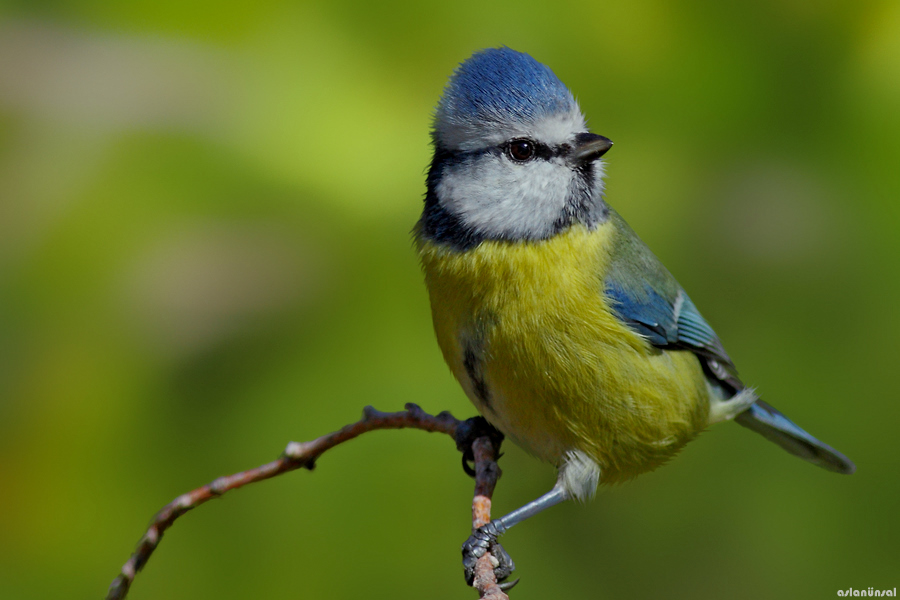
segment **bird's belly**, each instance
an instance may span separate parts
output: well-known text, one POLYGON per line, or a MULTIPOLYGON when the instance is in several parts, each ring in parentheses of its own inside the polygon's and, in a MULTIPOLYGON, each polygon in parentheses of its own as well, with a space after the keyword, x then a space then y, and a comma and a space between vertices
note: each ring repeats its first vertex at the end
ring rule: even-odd
POLYGON ((580 450, 595 460, 601 468, 601 480, 605 482, 624 480, 657 467, 673 455, 708 424, 709 393, 699 361, 692 353, 684 351, 659 351, 651 348, 637 349, 607 337, 610 333, 588 323, 580 323, 580 331, 544 325, 538 333, 508 332, 498 325, 486 339, 482 376, 481 393, 469 395, 481 412, 516 443, 544 460, 559 465, 570 450, 580 450))

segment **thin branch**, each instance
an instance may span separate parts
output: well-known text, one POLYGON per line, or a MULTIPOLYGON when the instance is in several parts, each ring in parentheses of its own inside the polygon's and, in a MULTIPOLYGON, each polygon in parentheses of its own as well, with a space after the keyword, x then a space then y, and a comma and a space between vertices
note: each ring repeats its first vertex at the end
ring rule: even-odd
MULTIPOLYGON (((490 522, 492 495, 497 482, 502 473, 496 461, 497 453, 489 437, 479 437, 473 442, 472 447, 475 459, 476 483, 472 509, 473 517, 473 531, 478 528, 490 522)), ((478 591, 482 600, 510 600, 498 585, 494 571, 495 561, 490 552, 486 552, 476 563, 473 585, 478 591)))
MULTIPOLYGON (((139 542, 136 549, 110 587, 106 600, 124 600, 136 575, 144 566, 158 545, 164 532, 181 516, 190 510, 229 491, 285 473, 302 468, 313 470, 317 459, 327 450, 367 432, 375 430, 413 428, 431 432, 444 433, 454 438, 461 422, 445 411, 433 417, 414 404, 405 404, 406 411, 385 414, 369 406, 364 409, 362 419, 337 431, 308 442, 291 442, 277 460, 250 470, 219 478, 208 484, 178 497, 156 514, 149 528, 139 542)), ((490 497, 500 473, 494 458, 495 451, 488 437, 481 437, 473 443, 476 460, 476 495, 473 501, 473 516, 481 516, 486 522, 490 520, 490 497), (476 448, 486 441, 488 447, 480 452, 476 448)), ((482 598, 493 600, 507 599, 505 595, 489 595, 488 588, 478 587, 482 598)))

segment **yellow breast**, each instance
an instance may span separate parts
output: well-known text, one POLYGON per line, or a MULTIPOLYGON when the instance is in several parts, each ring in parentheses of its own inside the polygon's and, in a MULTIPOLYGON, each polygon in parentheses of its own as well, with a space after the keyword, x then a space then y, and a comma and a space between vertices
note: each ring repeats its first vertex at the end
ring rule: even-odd
POLYGON ((591 231, 578 224, 545 242, 485 242, 465 253, 419 239, 419 251, 429 291, 436 334, 445 359, 471 400, 485 417, 519 445, 541 458, 558 465, 569 450, 582 450, 600 465, 602 483, 624 480, 660 465, 708 424, 709 392, 699 361, 691 352, 657 350, 616 318, 602 292, 614 230, 608 222, 591 231))

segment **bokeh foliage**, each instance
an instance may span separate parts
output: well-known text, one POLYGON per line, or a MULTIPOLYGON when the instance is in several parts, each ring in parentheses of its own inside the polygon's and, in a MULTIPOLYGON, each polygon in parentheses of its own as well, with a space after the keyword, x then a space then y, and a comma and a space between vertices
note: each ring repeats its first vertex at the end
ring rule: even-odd
MULTIPOLYGON (((312 438, 357 418, 363 404, 393 411, 409 401, 462 416, 474 413, 440 359, 409 234, 421 205, 431 111, 450 71, 476 48, 506 44, 548 63, 575 92, 594 129, 617 142, 608 156, 608 198, 672 270, 719 333, 745 378, 793 419, 855 459, 860 471, 847 479, 815 469, 732 424, 710 429, 668 466, 627 485, 603 491, 592 505, 560 507, 507 535, 523 579, 513 598, 821 598, 850 587, 885 589, 899 584, 897 339, 900 335, 900 6, 895 1, 775 0, 747 3, 648 0, 604 2, 435 3, 22 0, 0 4, 0 564, 0 599, 100 598, 155 510, 190 487, 273 458, 288 441, 312 438)), ((178 522, 132 590, 132 598, 464 598, 472 594, 463 587, 458 548, 466 533, 471 485, 449 440, 417 431, 371 434, 325 456, 314 473, 296 473, 211 502, 178 522)), ((551 485, 554 471, 508 445, 495 507, 498 514, 532 499, 551 485)))

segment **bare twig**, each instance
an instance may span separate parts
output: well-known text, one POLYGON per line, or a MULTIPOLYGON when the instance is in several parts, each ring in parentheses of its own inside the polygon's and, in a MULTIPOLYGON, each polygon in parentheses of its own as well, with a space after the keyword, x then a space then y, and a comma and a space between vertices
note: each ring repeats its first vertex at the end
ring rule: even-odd
MULTIPOLYGON (((473 517, 473 531, 491 521, 491 498, 497 482, 502 473, 496 461, 497 453, 489 437, 479 437, 473 442, 472 446, 475 459, 476 483, 472 509, 473 517)), ((494 572, 495 561, 490 552, 486 552, 476 563, 473 585, 478 591, 482 600, 510 600, 498 585, 494 572)))
MULTIPOLYGON (((456 431, 461 422, 447 412, 432 416, 413 403, 405 404, 405 412, 383 413, 369 406, 364 409, 362 419, 337 431, 308 442, 291 442, 277 460, 250 470, 223 477, 179 497, 164 507, 154 518, 149 528, 139 542, 136 549, 109 588, 107 600, 121 600, 125 598, 136 575, 143 567, 158 545, 163 534, 181 515, 198 506, 231 490, 301 468, 312 470, 318 457, 331 448, 369 431, 384 429, 414 428, 426 431, 444 433, 455 438, 456 431)), ((477 438, 473 446, 476 459, 476 494, 473 504, 473 517, 490 520, 490 497, 499 474, 494 455, 495 451, 488 437, 477 438), (487 447, 480 451, 476 449, 484 442, 487 447)), ((506 595, 489 595, 488 588, 478 588, 482 597, 492 600, 506 599, 506 595)), ((493 580, 493 570, 489 576, 493 580)))

